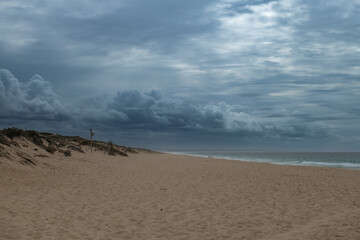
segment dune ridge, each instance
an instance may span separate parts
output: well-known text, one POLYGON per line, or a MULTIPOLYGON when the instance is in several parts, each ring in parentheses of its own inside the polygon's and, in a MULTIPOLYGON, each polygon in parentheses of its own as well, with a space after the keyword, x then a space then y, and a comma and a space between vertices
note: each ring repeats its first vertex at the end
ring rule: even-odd
POLYGON ((116 156, 118 155, 127 157, 130 154, 135 154, 141 152, 152 152, 152 151, 143 149, 126 147, 117 145, 110 142, 106 142, 94 140, 92 141, 76 136, 62 136, 62 135, 45 132, 39 132, 32 130, 24 130, 16 128, 10 128, 6 129, 0 130, 0 158, 5 159, 27 165, 36 165, 40 163, 46 164, 46 161, 41 161, 42 159, 47 158, 64 156, 69 157, 74 152, 85 154, 88 151, 99 151, 109 155, 116 156))

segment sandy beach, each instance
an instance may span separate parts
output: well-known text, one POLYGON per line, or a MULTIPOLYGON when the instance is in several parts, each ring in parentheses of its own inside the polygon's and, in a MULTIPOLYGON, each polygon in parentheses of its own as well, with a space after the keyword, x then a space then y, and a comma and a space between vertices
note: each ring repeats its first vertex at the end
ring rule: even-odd
POLYGON ((196 0, 80 0, 0 0, 0 240, 360 240, 360 0, 196 0))
POLYGON ((68 159, 58 153, 49 158, 37 158, 38 162, 37 166, 30 166, 0 159, 0 239, 171 239, 355 239, 360 239, 360 171, 314 167, 286 166, 174 155, 158 153, 148 153, 130 154, 129 157, 108 156, 99 151, 90 153, 88 148, 86 155, 74 152, 68 159))

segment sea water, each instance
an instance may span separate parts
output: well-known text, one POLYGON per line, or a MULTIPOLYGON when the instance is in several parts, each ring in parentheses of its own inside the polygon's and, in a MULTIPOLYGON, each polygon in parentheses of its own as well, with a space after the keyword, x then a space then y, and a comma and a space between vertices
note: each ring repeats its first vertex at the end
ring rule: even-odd
POLYGON ((253 162, 263 162, 276 164, 291 165, 323 166, 328 167, 343 168, 360 169, 360 152, 247 152, 225 151, 186 151, 182 152, 176 152, 177 154, 181 154, 195 156, 217 158, 221 158, 225 159, 246 161, 253 162))

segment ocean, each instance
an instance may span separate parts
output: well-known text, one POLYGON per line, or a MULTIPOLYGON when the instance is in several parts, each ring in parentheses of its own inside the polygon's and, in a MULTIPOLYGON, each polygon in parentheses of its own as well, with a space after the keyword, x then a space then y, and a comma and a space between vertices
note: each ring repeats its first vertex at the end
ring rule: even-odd
POLYGON ((182 152, 171 152, 175 154, 180 154, 194 156, 218 158, 228 159, 233 160, 238 160, 252 162, 261 162, 277 164, 290 165, 318 166, 340 168, 360 169, 360 152, 247 152, 225 151, 186 151, 182 152))

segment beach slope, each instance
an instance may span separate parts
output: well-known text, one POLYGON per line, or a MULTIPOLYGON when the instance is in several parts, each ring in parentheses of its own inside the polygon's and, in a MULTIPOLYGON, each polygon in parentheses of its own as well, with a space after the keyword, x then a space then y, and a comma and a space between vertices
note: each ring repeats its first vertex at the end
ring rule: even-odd
MULTIPOLYGON (((316 167, 286 166, 194 157, 148 152, 131 153, 127 156, 109 156, 100 151, 90 152, 90 147, 83 147, 84 153, 74 152, 68 158, 58 152, 54 154, 27 152, 37 164, 25 164, 0 158, 0 239, 205 239, 360 239, 360 170, 335 169, 316 167)), ((35 146, 28 146, 31 150, 35 146)))

